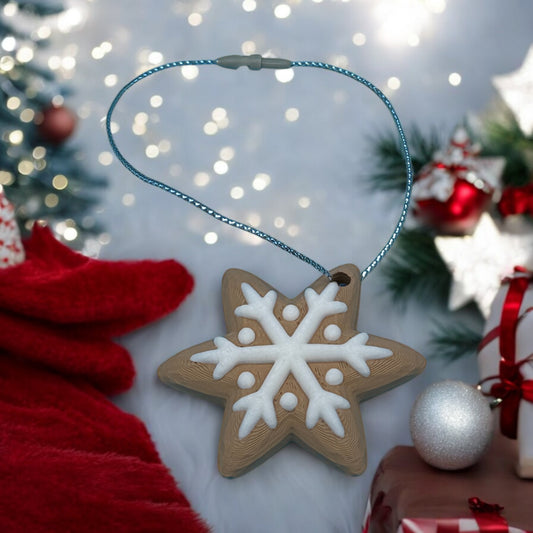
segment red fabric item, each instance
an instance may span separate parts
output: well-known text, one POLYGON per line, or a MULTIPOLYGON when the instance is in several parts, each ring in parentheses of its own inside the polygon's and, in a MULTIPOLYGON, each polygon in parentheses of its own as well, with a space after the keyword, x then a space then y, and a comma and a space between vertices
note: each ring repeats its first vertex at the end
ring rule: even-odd
POLYGON ((110 394, 124 391, 131 386, 134 374, 132 362, 126 350, 112 341, 111 337, 121 335, 158 318, 175 309, 192 289, 193 280, 184 267, 175 261, 102 261, 88 258, 69 249, 56 240, 48 229, 35 225, 31 238, 25 243, 26 262, 0 271, 0 348, 25 359, 44 364, 63 374, 84 378, 102 391, 110 394))
POLYGON ((192 279, 184 267, 173 261, 112 262, 89 259, 73 252, 56 241, 47 229, 36 228, 26 247, 27 262, 0 271, 0 458, 0 530, 12 533, 179 533, 205 533, 209 529, 196 514, 161 461, 143 423, 134 416, 123 412, 108 400, 101 391, 116 392, 130 386, 133 376, 133 366, 127 351, 112 341, 111 337, 138 327, 173 310, 192 288, 192 279))

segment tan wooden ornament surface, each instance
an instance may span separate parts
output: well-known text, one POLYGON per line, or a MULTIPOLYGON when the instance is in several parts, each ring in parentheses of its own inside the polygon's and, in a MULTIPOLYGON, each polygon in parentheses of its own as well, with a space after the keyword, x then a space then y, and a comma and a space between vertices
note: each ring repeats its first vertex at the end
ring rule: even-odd
POLYGON ((170 358, 159 367, 158 374, 161 381, 172 387, 193 390, 224 404, 225 408, 219 444, 218 463, 220 474, 229 477, 239 476, 266 459, 291 440, 329 460, 348 473, 358 475, 366 469, 366 445, 359 403, 409 380, 425 368, 425 359, 409 347, 391 340, 358 332, 356 328, 360 287, 360 272, 354 265, 344 265, 331 272, 339 284, 322 277, 294 299, 289 299, 252 274, 236 269, 226 271, 222 283, 222 297, 228 334, 187 349, 170 358))

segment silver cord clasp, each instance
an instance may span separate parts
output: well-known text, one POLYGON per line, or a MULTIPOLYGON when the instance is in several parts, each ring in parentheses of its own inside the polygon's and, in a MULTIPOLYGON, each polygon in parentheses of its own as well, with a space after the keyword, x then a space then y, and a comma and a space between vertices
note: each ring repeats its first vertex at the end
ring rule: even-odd
POLYGON ((293 67, 293 62, 289 60, 280 58, 265 58, 258 54, 254 54, 252 55, 230 55, 221 57, 216 60, 216 64, 221 67, 235 70, 242 66, 246 66, 251 70, 259 70, 263 68, 274 69, 285 69, 293 67))

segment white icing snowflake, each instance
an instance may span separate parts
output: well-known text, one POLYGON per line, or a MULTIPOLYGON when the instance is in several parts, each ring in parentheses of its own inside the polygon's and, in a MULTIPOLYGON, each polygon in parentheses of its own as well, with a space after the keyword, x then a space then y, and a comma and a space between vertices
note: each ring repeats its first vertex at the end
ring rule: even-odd
MULTIPOLYGON (((271 290, 263 297, 247 283, 242 283, 241 290, 247 303, 236 308, 234 312, 236 316, 255 320, 262 328, 272 344, 264 345, 251 345, 255 341, 255 332, 249 328, 244 328, 238 333, 239 342, 250 345, 238 346, 224 337, 214 338, 215 349, 194 354, 190 359, 194 362, 215 364, 212 377, 218 381, 238 364, 259 364, 272 363, 272 367, 257 391, 242 397, 233 405, 233 411, 246 411, 239 429, 239 439, 246 438, 261 419, 273 430, 278 424, 273 399, 291 373, 309 400, 306 415, 306 427, 311 430, 321 418, 338 437, 344 437, 344 428, 336 409, 350 409, 350 403, 347 398, 323 389, 308 363, 317 362, 346 362, 362 376, 371 375, 366 360, 387 358, 393 354, 389 349, 366 345, 369 336, 365 333, 359 333, 342 344, 309 344, 324 319, 329 316, 346 312, 348 308, 346 303, 334 300, 340 287, 333 282, 328 284, 320 294, 310 287, 304 293, 308 311, 290 336, 273 312, 278 297, 276 291, 271 290)), ((281 398, 280 405, 289 411, 296 407, 297 397, 291 393, 284 393, 281 398)), ((299 309, 290 303, 282 311, 283 319, 291 321, 299 318, 299 309)), ((327 340, 337 340, 341 335, 334 327, 326 326, 324 335, 327 340)), ((332 385, 342 383, 342 373, 337 369, 326 381, 332 385)), ((252 376, 247 376, 240 381, 248 388, 252 386, 252 376)))

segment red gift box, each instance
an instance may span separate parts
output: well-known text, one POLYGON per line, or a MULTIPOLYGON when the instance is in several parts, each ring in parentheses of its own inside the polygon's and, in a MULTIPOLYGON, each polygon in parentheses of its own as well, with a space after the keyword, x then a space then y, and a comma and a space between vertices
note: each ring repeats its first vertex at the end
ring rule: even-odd
POLYGON ((400 446, 393 448, 382 460, 376 472, 372 485, 363 529, 364 533, 464 533, 468 532, 493 533, 533 533, 533 483, 519 479, 514 472, 514 462, 516 458, 516 442, 497 434, 489 450, 478 464, 462 471, 455 472, 438 470, 422 461, 414 447, 400 446))

